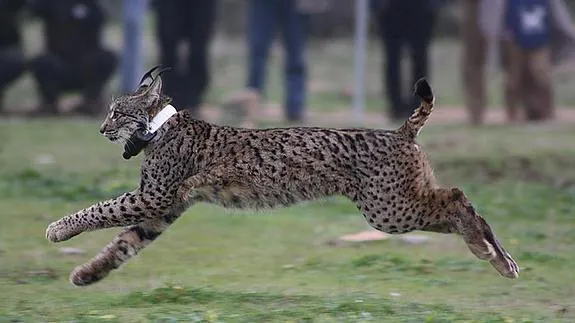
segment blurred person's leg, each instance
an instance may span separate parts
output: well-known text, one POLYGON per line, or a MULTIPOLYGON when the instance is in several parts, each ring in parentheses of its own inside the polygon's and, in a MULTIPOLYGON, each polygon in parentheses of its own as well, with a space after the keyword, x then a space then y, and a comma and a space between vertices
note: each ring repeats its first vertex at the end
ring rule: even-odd
POLYGON ((401 10, 396 9, 397 5, 390 5, 388 8, 377 13, 377 17, 380 36, 382 40, 383 49, 385 54, 384 65, 384 80, 385 88, 384 93, 388 95, 388 100, 391 105, 390 110, 392 119, 397 120, 401 120, 410 114, 405 110, 406 104, 403 99, 401 75, 401 52, 404 42, 405 30, 403 30, 403 26, 401 10))
POLYGON ((142 43, 143 39, 143 26, 145 19, 147 4, 147 0, 123 0, 123 44, 121 60, 121 90, 125 93, 133 91, 137 88, 140 79, 142 75, 143 61, 142 53, 143 53, 142 43))
POLYGON ((233 125, 248 128, 253 128, 256 126, 256 122, 258 118, 258 114, 260 110, 260 98, 258 93, 252 89, 246 88, 237 91, 228 96, 222 104, 221 107, 223 111, 221 122, 228 125, 233 125))
MULTIPOLYGON (((423 77, 430 79, 429 62, 429 47, 432 39, 435 22, 435 11, 428 8, 426 3, 429 0, 410 0, 409 16, 410 21, 407 33, 407 41, 410 51, 411 64, 412 72, 410 84, 415 84, 417 80, 423 77)), ((413 95, 410 95, 409 105, 406 109, 408 110, 410 115, 419 104, 419 98, 413 95)))
POLYGON ((249 49, 248 66, 248 74, 247 87, 256 91, 261 95, 263 94, 266 78, 266 67, 270 47, 274 38, 276 27, 276 21, 278 14, 278 1, 284 0, 250 0, 248 11, 248 45, 249 49))
POLYGON ((250 128, 255 126, 257 115, 260 110, 261 98, 265 89, 266 73, 266 66, 270 47, 273 41, 276 28, 276 22, 279 12, 279 0, 250 0, 248 3, 247 20, 247 45, 248 49, 247 66, 247 75, 245 88, 237 91, 228 96, 222 105, 225 115, 223 122, 250 128))
POLYGON ((80 113, 90 116, 97 116, 103 112, 105 108, 102 96, 105 86, 112 76, 117 66, 117 59, 114 53, 106 49, 102 49, 86 57, 82 62, 82 66, 77 67, 76 72, 80 75, 75 75, 82 86, 83 102, 78 108, 80 113))
POLYGON ((163 0, 156 1, 154 7, 156 11, 156 35, 159 46, 159 59, 162 66, 172 68, 162 76, 163 82, 163 89, 166 94, 172 98, 172 103, 176 109, 180 110, 185 108, 185 89, 182 85, 182 76, 178 48, 182 39, 183 28, 184 26, 183 21, 187 18, 188 12, 181 9, 185 3, 178 0, 163 0))
POLYGON ((282 0, 280 10, 280 15, 285 53, 284 72, 285 76, 284 107, 287 120, 292 121, 300 121, 304 118, 306 98, 306 86, 307 70, 305 54, 306 38, 309 16, 298 11, 295 0, 282 0))
POLYGON ((486 101, 485 84, 485 68, 487 52, 487 47, 486 40, 480 29, 479 20, 479 1, 475 0, 462 0, 463 12, 462 26, 463 46, 462 68, 463 74, 463 84, 465 96, 465 104, 469 114, 471 123, 480 125, 483 121, 486 101))
POLYGON ((552 77, 552 66, 549 47, 542 48, 528 51, 525 52, 525 61, 526 75, 524 76, 527 86, 524 93, 528 99, 524 102, 527 121, 541 121, 555 118, 555 113, 552 77))
POLYGON ((65 89, 69 79, 70 79, 70 72, 68 67, 64 61, 57 57, 49 53, 45 53, 32 60, 30 64, 30 69, 34 78, 41 97, 41 102, 38 110, 33 114, 42 115, 53 115, 58 113, 58 100, 60 96, 65 89))
POLYGON ((522 51, 517 44, 510 40, 507 40, 502 43, 503 47, 504 61, 503 59, 505 74, 505 102, 507 117, 509 122, 516 122, 520 120, 520 107, 523 101, 522 96, 525 92, 523 89, 525 84, 524 79, 526 73, 525 62, 525 58, 522 51))
POLYGON ((214 0, 209 1, 201 0, 187 0, 189 9, 185 27, 189 43, 189 51, 187 59, 187 72, 185 73, 184 82, 186 85, 186 94, 185 108, 189 109, 197 113, 204 94, 210 82, 210 71, 209 48, 214 32, 214 27, 216 18, 218 1, 214 0))
POLYGON ((0 113, 2 113, 4 108, 3 103, 3 98, 5 89, 13 82, 24 72, 25 68, 25 62, 23 54, 21 50, 17 49, 8 49, 0 52, 0 113))

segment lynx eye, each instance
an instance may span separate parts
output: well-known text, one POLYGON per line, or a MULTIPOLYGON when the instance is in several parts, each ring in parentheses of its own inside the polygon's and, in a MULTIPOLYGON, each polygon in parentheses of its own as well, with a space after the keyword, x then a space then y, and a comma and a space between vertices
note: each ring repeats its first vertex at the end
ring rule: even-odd
POLYGON ((110 114, 110 118, 112 121, 116 121, 117 117, 115 113, 115 111, 111 111, 110 114))

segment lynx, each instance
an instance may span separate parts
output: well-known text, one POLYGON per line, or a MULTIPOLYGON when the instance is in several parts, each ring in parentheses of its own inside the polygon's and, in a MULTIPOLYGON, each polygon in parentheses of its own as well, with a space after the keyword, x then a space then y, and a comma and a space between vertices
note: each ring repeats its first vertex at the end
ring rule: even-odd
POLYGON ((125 146, 124 158, 128 158, 143 150, 139 188, 109 200, 100 202, 74 214, 66 216, 48 226, 45 237, 52 242, 65 241, 83 232, 115 227, 127 227, 89 262, 76 268, 69 277, 73 285, 84 286, 99 281, 138 253, 152 242, 190 207, 199 202, 213 203, 228 208, 248 208, 257 209, 289 206, 299 202, 335 195, 343 195, 355 203, 368 223, 375 229, 392 234, 400 234, 415 230, 459 234, 477 258, 488 261, 503 277, 518 278, 520 268, 497 239, 485 219, 478 214, 462 190, 455 188, 445 188, 437 186, 429 160, 415 140, 431 113, 434 105, 432 90, 424 78, 416 82, 414 92, 421 100, 421 104, 403 125, 395 130, 300 127, 265 129, 250 129, 219 126, 195 119, 186 111, 177 112, 169 103, 170 99, 162 93, 161 71, 153 69, 143 77, 139 88, 134 93, 113 99, 100 131, 107 139, 125 146))

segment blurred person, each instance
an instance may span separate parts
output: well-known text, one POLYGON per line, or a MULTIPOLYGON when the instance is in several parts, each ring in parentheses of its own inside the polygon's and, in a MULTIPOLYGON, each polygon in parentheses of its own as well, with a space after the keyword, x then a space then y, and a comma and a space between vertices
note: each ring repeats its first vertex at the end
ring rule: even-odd
POLYGON ((83 102, 74 109, 79 114, 90 116, 97 116, 102 110, 102 92, 105 85, 112 75, 117 64, 117 59, 114 53, 103 47, 101 36, 106 19, 106 15, 103 5, 98 0, 31 0, 30 9, 44 24, 43 28, 45 44, 45 51, 29 63, 41 95, 42 102, 37 114, 42 115, 53 115, 58 114, 58 99, 64 92, 79 90, 83 95, 83 102))
MULTIPOLYGON (((250 0, 248 10, 248 72, 244 94, 244 101, 247 102, 250 117, 254 118, 254 112, 265 92, 266 74, 269 52, 274 40, 277 29, 281 29, 282 35, 282 41, 285 53, 284 60, 284 114, 288 122, 298 123, 303 121, 305 110, 307 91, 306 87, 307 75, 307 66, 305 54, 306 38, 309 21, 309 13, 315 12, 317 4, 324 7, 325 3, 312 0, 250 0)), ((234 95, 232 101, 241 101, 241 96, 234 95)))
POLYGON ((505 103, 508 122, 516 122, 522 118, 519 107, 523 105, 526 119, 530 121, 541 121, 553 118, 554 114, 552 74, 553 65, 567 59, 575 57, 575 28, 570 19, 567 8, 563 0, 463 0, 463 35, 464 47, 462 61, 466 104, 472 124, 483 124, 485 105, 485 68, 489 61, 499 64, 505 70, 505 103))
POLYGON ((406 47, 409 51, 409 58, 411 62, 411 79, 409 84, 413 84, 418 79, 422 77, 430 77, 428 64, 429 58, 429 47, 433 34, 437 13, 443 1, 437 0, 371 0, 371 6, 375 13, 376 19, 385 57, 383 71, 385 87, 384 93, 386 93, 391 107, 390 116, 393 121, 403 120, 410 116, 417 104, 417 100, 411 93, 410 89, 406 89, 401 85, 406 84, 401 76, 401 64, 402 50, 406 47))
MULTIPOLYGON (((488 6, 489 0, 462 0, 462 14, 463 12, 461 31, 462 29, 463 47, 462 67, 463 75, 463 84, 465 96, 465 103, 472 124, 481 124, 483 121, 486 97, 485 82, 485 69, 488 47, 487 31, 485 29, 491 26, 497 26, 494 28, 501 28, 502 21, 498 17, 496 13, 502 11, 505 0, 492 0, 492 5, 488 6)), ((492 41, 500 42, 500 38, 492 41)))
POLYGON ((503 60, 506 67, 505 99, 509 121, 514 122, 519 120, 519 105, 524 104, 525 116, 528 121, 538 121, 550 119, 554 116, 554 111, 552 91, 552 71, 550 57, 550 4, 548 0, 508 0, 505 15, 505 27, 508 37, 504 45, 504 56, 503 60))
POLYGON ((127 93, 135 90, 138 86, 140 78, 143 73, 143 36, 145 18, 148 0, 124 0, 123 3, 123 49, 121 59, 121 88, 122 92, 127 93))
POLYGON ((4 92, 8 86, 18 78, 25 71, 25 61, 22 46, 21 34, 19 24, 19 14, 25 5, 25 1, 21 0, 0 0, 0 113, 4 113, 3 100, 4 92))
POLYGON ((157 35, 160 53, 160 64, 172 69, 164 74, 164 92, 173 99, 173 104, 178 110, 189 109, 194 115, 198 114, 202 98, 210 82, 209 55, 209 46, 213 37, 217 6, 218 1, 212 0, 208 1, 202 0, 157 0, 152 3, 157 17, 157 35), (182 52, 181 47, 182 43, 188 45, 187 51, 182 52))

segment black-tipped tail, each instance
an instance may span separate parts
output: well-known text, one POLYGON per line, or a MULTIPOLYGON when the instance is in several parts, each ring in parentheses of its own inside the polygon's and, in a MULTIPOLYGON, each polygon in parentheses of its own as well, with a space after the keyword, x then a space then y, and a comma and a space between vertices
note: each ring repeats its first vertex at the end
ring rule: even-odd
POLYGON ((425 78, 421 78, 415 83, 414 88, 414 95, 415 95, 419 97, 423 100, 428 103, 432 102, 434 98, 431 87, 428 83, 425 78))
POLYGON ((421 98, 421 104, 409 118, 398 130, 408 137, 414 139, 420 131, 429 117, 433 109, 434 99, 433 91, 425 78, 421 78, 414 84, 414 94, 421 98))

